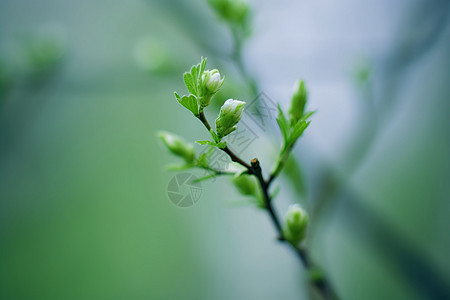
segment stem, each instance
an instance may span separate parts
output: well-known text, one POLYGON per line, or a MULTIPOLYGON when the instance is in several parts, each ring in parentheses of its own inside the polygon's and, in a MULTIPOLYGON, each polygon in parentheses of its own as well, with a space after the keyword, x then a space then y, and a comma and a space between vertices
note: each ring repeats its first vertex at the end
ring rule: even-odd
MULTIPOLYGON (((224 147, 226 148, 218 148, 220 149, 226 153, 228 154, 232 161, 240 164, 250 170, 251 166, 247 163, 241 159, 230 150, 228 146, 224 147)), ((199 115, 198 117, 199 119, 209 131, 211 131, 211 127, 205 116, 203 110, 199 115)))
POLYGON ((268 180, 267 181, 267 185, 270 186, 270 185, 277 176, 278 178, 278 176, 284 167, 285 165, 286 160, 287 160, 294 145, 295 144, 292 144, 282 150, 281 154, 274 169, 271 173, 268 180))
MULTIPOLYGON (((272 204, 272 199, 268 191, 271 180, 265 181, 262 175, 262 171, 258 159, 254 158, 251 162, 252 168, 252 172, 257 178, 263 193, 265 205, 268 212, 274 225, 278 235, 278 240, 285 243, 289 245, 294 251, 297 255, 305 268, 310 272, 316 270, 316 267, 310 262, 309 256, 305 248, 300 248, 286 240, 278 217, 272 204)), ((324 277, 322 276, 314 280, 311 280, 312 285, 315 287, 323 299, 337 299, 337 297, 324 277)))
MULTIPOLYGON (((311 262, 306 249, 300 248, 286 240, 283 231, 281 223, 277 214, 272 204, 272 199, 269 193, 269 188, 270 184, 275 178, 278 175, 282 168, 289 152, 292 147, 287 147, 285 153, 280 158, 279 163, 279 167, 276 168, 277 172, 273 172, 267 181, 264 179, 258 158, 255 158, 251 161, 251 165, 242 160, 227 147, 220 149, 228 154, 232 161, 236 162, 247 168, 249 174, 254 175, 257 179, 263 194, 265 206, 275 228, 278 236, 278 240, 285 243, 290 246, 290 248, 294 250, 304 267, 311 273, 317 269, 311 262)), ((323 276, 319 276, 318 278, 311 280, 311 283, 316 289, 323 299, 337 299, 337 297, 323 276)), ((198 117, 208 131, 211 131, 211 127, 206 118, 203 111, 201 111, 198 117)))

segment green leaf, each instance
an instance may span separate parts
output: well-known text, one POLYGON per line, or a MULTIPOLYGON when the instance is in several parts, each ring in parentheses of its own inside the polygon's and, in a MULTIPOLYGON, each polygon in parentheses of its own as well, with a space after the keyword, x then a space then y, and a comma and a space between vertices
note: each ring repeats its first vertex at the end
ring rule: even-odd
POLYGON ((184 96, 180 98, 178 94, 176 93, 175 92, 175 97, 176 97, 178 102, 183 106, 189 110, 196 116, 198 116, 199 112, 197 97, 193 95, 185 96, 184 96))
POLYGON ((214 146, 222 149, 226 147, 226 142, 220 142, 218 143, 206 140, 200 140, 202 141, 197 141, 195 142, 201 145, 205 145, 214 146))
POLYGON ((225 141, 221 142, 220 142, 216 144, 217 147, 222 149, 226 148, 227 145, 225 141))
POLYGON ((167 165, 166 168, 169 171, 180 171, 190 169, 194 167, 193 165, 187 164, 183 165, 173 164, 169 164, 171 165, 167 165))
POLYGON ((250 196, 254 196, 256 194, 257 190, 257 185, 256 178, 253 176, 243 174, 245 175, 238 176, 234 176, 231 180, 234 185, 237 189, 242 195, 250 196))
POLYGON ((205 145, 216 146, 217 144, 217 143, 207 140, 200 140, 202 141, 197 141, 195 142, 201 145, 205 145))
POLYGON ((198 166, 202 168, 209 168, 209 157, 212 153, 213 148, 211 146, 210 148, 199 156, 196 163, 197 165, 198 166))
POLYGON ((204 176, 205 177, 198 178, 194 180, 193 179, 193 183, 196 183, 204 181, 210 179, 217 177, 218 176, 214 173, 212 173, 212 174, 204 176))
POLYGON ((306 112, 302 117, 300 120, 301 121, 306 121, 309 117, 315 113, 315 111, 308 111, 310 112, 306 112))
POLYGON ((290 137, 289 136, 290 141, 288 142, 293 143, 302 135, 302 134, 305 130, 309 124, 311 122, 299 121, 292 129, 292 131, 290 137))
POLYGON ((279 126, 281 132, 283 136, 284 141, 287 142, 288 142, 288 140, 290 128, 288 121, 285 116, 279 104, 278 105, 278 110, 279 112, 277 118, 277 122, 279 126))
POLYGON ((184 72, 184 81, 187 88, 190 93, 197 96, 197 92, 195 87, 195 83, 193 78, 191 74, 186 72, 185 74, 184 72))
POLYGON ((192 77, 192 82, 194 86, 194 90, 196 92, 192 94, 197 95, 198 95, 198 85, 199 69, 199 65, 195 66, 196 65, 192 66, 190 73, 192 77))
POLYGON ((211 130, 210 128, 210 133, 216 143, 219 143, 220 141, 220 140, 217 135, 212 128, 211 130))
POLYGON ((206 68, 207 60, 207 58, 202 58, 201 61, 200 78, 201 76, 204 72, 206 68))

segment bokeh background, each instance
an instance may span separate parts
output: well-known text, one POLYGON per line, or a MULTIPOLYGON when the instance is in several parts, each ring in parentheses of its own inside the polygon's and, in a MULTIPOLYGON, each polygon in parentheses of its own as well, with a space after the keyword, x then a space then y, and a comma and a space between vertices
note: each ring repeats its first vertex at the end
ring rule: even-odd
MULTIPOLYGON (((227 54, 232 50, 232 35, 204 0, 54 1, 1 0, 0 9, 0 299, 307 299, 306 276, 296 258, 274 239, 274 231, 265 213, 250 205, 234 205, 240 197, 225 178, 203 183, 203 195, 197 204, 188 208, 175 207, 167 198, 167 184, 176 173, 166 171, 164 165, 177 159, 167 154, 154 135, 158 129, 170 130, 193 141, 207 136, 191 115, 175 102, 173 90, 184 91, 182 73, 203 56, 227 78, 224 87, 233 96, 249 102, 255 98, 227 54)), ((298 78, 305 78, 310 92, 309 108, 317 111, 309 128, 293 153, 301 170, 306 192, 299 190, 299 176, 281 178, 277 207, 281 215, 289 203, 300 202, 309 210, 313 220, 308 241, 314 260, 324 269, 342 299, 450 299, 450 135, 450 2, 437 0, 395 1, 263 1, 249 1, 252 8, 251 35, 243 47, 244 65, 267 96, 287 108, 293 83, 298 78)), ((267 169, 279 144, 275 120, 268 118, 266 127, 243 157, 260 157, 267 169)))

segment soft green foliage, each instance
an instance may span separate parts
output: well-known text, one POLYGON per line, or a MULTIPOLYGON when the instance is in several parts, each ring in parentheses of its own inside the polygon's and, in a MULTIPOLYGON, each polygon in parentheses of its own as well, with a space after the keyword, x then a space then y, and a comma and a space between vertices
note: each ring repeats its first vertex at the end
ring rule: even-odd
POLYGON ((287 119, 282 110, 278 104, 279 115, 278 113, 277 122, 279 126, 283 137, 284 143, 284 148, 288 148, 292 146, 302 134, 308 126, 310 122, 306 121, 312 114, 312 112, 309 112, 304 115, 300 119, 295 122, 291 122, 287 119))
MULTIPOLYGON (((209 124, 202 110, 208 106, 210 99, 206 102, 201 101, 205 95, 213 97, 223 83, 218 70, 214 68, 212 71, 206 70, 206 57, 197 65, 192 66, 191 71, 184 74, 184 81, 190 95, 179 96, 175 91, 175 96, 178 102, 193 113, 195 117, 201 121, 211 134, 212 140, 198 140, 198 144, 208 146, 208 150, 196 158, 192 146, 175 135, 164 132, 159 134, 165 145, 175 154, 184 158, 187 164, 179 166, 172 166, 172 170, 180 170, 197 167, 208 171, 211 173, 197 180, 202 181, 221 175, 233 175, 232 181, 240 194, 251 197, 256 206, 273 212, 270 202, 278 193, 278 189, 271 194, 268 189, 272 179, 278 176, 284 166, 295 143, 309 125, 308 119, 313 112, 304 112, 307 99, 307 91, 303 81, 298 81, 293 93, 291 106, 288 119, 278 104, 279 113, 277 119, 283 138, 283 146, 280 150, 279 156, 274 170, 268 180, 264 180, 258 160, 252 160, 251 165, 244 162, 228 149, 226 143, 221 141, 225 137, 234 131, 242 116, 244 110, 245 102, 231 99, 226 100, 220 110, 218 118, 215 120, 216 130, 214 131, 209 124), (229 155, 233 162, 227 170, 217 170, 212 168, 209 161, 214 148, 224 151, 229 155)), ((308 217, 306 213, 299 205, 295 204, 290 206, 286 216, 285 227, 279 233, 295 247, 304 238, 308 217)))
MULTIPOLYGON (((190 111, 198 119, 203 123, 210 133, 212 140, 199 140, 195 143, 211 147, 197 158, 192 151, 191 145, 187 146, 173 135, 165 133, 169 138, 163 139, 167 147, 174 153, 185 158, 186 164, 179 166, 171 166, 171 170, 182 170, 197 167, 208 171, 212 173, 200 179, 205 180, 220 175, 234 175, 233 183, 242 195, 253 196, 258 207, 267 208, 256 181, 247 164, 240 162, 240 164, 233 163, 232 166, 246 166, 243 170, 234 169, 218 170, 211 168, 209 161, 213 149, 217 148, 226 152, 230 155, 226 142, 221 140, 226 136, 235 131, 244 111, 245 102, 231 99, 226 100, 222 106, 215 122, 215 131, 208 123, 202 109, 207 107, 211 100, 223 84, 224 80, 217 69, 206 70, 207 58, 202 59, 200 63, 191 67, 189 72, 184 73, 184 82, 190 94, 181 96, 175 92, 175 97, 180 104, 190 111), (175 144, 167 141, 178 141, 175 144)), ((295 143, 309 125, 308 119, 313 112, 304 112, 307 99, 307 93, 304 81, 298 81, 295 86, 288 119, 278 104, 279 113, 277 119, 283 138, 283 146, 280 150, 279 156, 271 176, 275 178, 283 168, 295 143)), ((278 189, 270 195, 275 198, 278 189)), ((236 156, 231 160, 236 161, 236 156)))
POLYGON ((248 4, 242 1, 238 0, 208 0, 209 4, 215 11, 218 16, 226 22, 232 25, 244 27, 247 24, 250 10, 248 4))
MULTIPOLYGON (((261 193, 261 190, 255 177, 250 175, 246 174, 246 172, 242 172, 241 174, 237 173, 236 175, 231 178, 231 181, 240 194, 246 197, 245 203, 252 204, 258 208, 265 209, 266 207, 263 197, 261 193)), ((240 202, 243 203, 243 201, 240 202)))
POLYGON ((215 122, 216 126, 217 135, 220 140, 231 133, 236 130, 236 125, 241 119, 245 103, 245 102, 237 100, 229 99, 222 105, 219 115, 215 122))
MULTIPOLYGON (((294 86, 293 94, 291 99, 291 103, 289 111, 289 120, 285 115, 285 114, 278 103, 278 113, 277 120, 283 139, 283 144, 274 168, 271 173, 271 177, 277 177, 281 171, 287 164, 290 157, 289 155, 296 142, 310 124, 309 118, 314 112, 304 112, 308 97, 308 93, 305 84, 303 80, 298 80, 294 86)), ((304 192, 301 173, 297 164, 290 164, 287 169, 290 171, 291 178, 296 177, 295 185, 298 191, 304 192)))
POLYGON ((202 75, 206 67, 207 59, 203 58, 199 64, 192 66, 190 72, 188 72, 184 73, 184 81, 186 86, 190 93, 197 97, 201 96, 200 95, 199 90, 200 90, 200 86, 202 79, 202 75))
POLYGON ((225 148, 226 146, 226 142, 214 142, 207 140, 200 140, 202 141, 197 141, 195 142, 201 145, 204 145, 215 146, 219 148, 225 148))
POLYGON ((249 196, 255 195, 257 191, 257 184, 254 178, 254 177, 245 174, 231 178, 234 185, 242 195, 249 196))
POLYGON ((185 96, 187 95, 180 97, 176 92, 174 93, 177 100, 180 104, 189 110, 195 115, 193 116, 198 116, 199 112, 199 108, 197 98, 193 95, 185 96))
MULTIPOLYGON (((288 210, 284 224, 280 220, 272 203, 279 190, 271 192, 270 188, 273 181, 279 174, 286 163, 290 153, 297 140, 309 125, 308 119, 312 113, 304 113, 307 98, 307 94, 304 82, 299 82, 293 95, 289 120, 278 104, 279 114, 277 119, 283 138, 283 146, 280 151, 274 170, 269 177, 265 179, 259 159, 255 158, 248 162, 244 161, 230 149, 222 139, 237 129, 237 125, 242 118, 245 102, 231 99, 226 100, 220 110, 219 115, 215 122, 216 132, 211 127, 203 111, 211 99, 206 102, 200 101, 201 97, 207 94, 213 96, 223 83, 218 70, 205 71, 206 59, 200 64, 192 67, 190 73, 185 73, 184 78, 186 86, 192 95, 180 97, 176 92, 175 96, 179 102, 196 116, 210 133, 213 141, 205 140, 197 141, 198 144, 211 147, 196 160, 194 155, 191 163, 180 168, 191 168, 196 167, 209 171, 208 175, 201 177, 196 181, 203 181, 221 175, 231 175, 233 184, 241 194, 247 197, 244 202, 249 202, 266 211, 270 217, 274 225, 280 241, 286 241, 297 253, 305 267, 309 269, 313 266, 309 261, 301 242, 304 239, 308 222, 308 214, 297 204, 291 205, 288 210), (211 150, 215 148, 226 153, 232 162, 223 170, 218 170, 210 166, 209 162, 211 150)), ((325 293, 327 289, 322 283, 314 283, 321 293, 325 293)))
POLYGON ((291 243, 295 245, 299 244, 304 238, 308 222, 308 216, 306 212, 301 208, 299 204, 294 204, 289 206, 286 216, 285 221, 286 222, 284 230, 285 236, 287 240, 291 243))
POLYGON ((220 72, 216 69, 210 70, 206 70, 207 58, 202 58, 200 63, 191 67, 190 71, 183 74, 183 76, 185 85, 190 93, 190 95, 179 96, 175 91, 175 96, 178 102, 193 113, 197 118, 203 111, 203 109, 209 105, 213 96, 217 93, 223 84, 224 79, 220 77, 220 72))
POLYGON ((194 152, 194 148, 192 144, 188 143, 180 137, 174 134, 163 131, 158 132, 159 137, 166 147, 174 154, 178 156, 183 158, 186 162, 186 163, 190 164, 194 162, 195 155, 194 152))
POLYGON ((292 97, 291 104, 289 111, 289 116, 291 120, 291 123, 295 123, 303 116, 305 107, 307 101, 308 95, 305 84, 303 80, 299 80, 295 83, 292 97))

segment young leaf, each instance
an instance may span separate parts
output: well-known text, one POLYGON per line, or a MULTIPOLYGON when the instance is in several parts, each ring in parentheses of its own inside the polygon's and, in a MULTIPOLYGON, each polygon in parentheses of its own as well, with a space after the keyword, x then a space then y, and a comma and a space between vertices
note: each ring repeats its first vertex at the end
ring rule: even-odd
POLYGON ((201 76, 204 72, 206 68, 207 60, 207 58, 202 58, 201 62, 200 77, 201 79, 201 76))
POLYGON ((289 124, 279 104, 278 105, 278 110, 279 112, 277 118, 277 122, 280 128, 280 130, 283 136, 284 141, 287 142, 288 142, 289 132, 289 124))
POLYGON ((306 127, 306 123, 305 121, 301 121, 296 124, 296 125, 292 127, 292 131, 289 138, 289 142, 292 143, 296 141, 301 135, 305 129, 306 127))
POLYGON ((198 87, 199 69, 199 65, 195 66, 196 65, 192 66, 192 67, 190 72, 192 77, 192 82, 194 86, 194 90, 196 92, 192 94, 198 95, 199 94, 198 87))
POLYGON ((198 178, 194 180, 193 179, 193 183, 196 183, 211 179, 216 177, 218 176, 214 173, 212 173, 212 174, 204 176, 205 177, 198 178))
POLYGON ((226 147, 226 142, 214 142, 206 140, 201 140, 203 141, 197 141, 195 142, 201 145, 204 145, 215 146, 222 149, 226 147))
POLYGON ((209 158, 212 153, 213 149, 212 147, 208 147, 210 148, 199 156, 196 163, 197 165, 198 166, 202 168, 209 168, 209 158))
POLYGON ((187 88, 190 93, 194 95, 198 96, 195 87, 195 83, 191 74, 186 72, 185 74, 184 72, 184 81, 187 88))
POLYGON ((308 111, 310 112, 306 112, 302 117, 300 120, 302 121, 306 121, 309 117, 315 113, 315 111, 308 111))
POLYGON ((207 140, 203 140, 199 141, 197 141, 195 142, 201 145, 205 145, 216 146, 218 145, 214 142, 207 140))
POLYGON ((213 129, 210 129, 210 133, 216 143, 219 143, 220 141, 220 140, 216 134, 213 129))
POLYGON ((199 112, 198 104, 196 96, 192 95, 180 97, 177 93, 175 93, 175 97, 176 97, 178 102, 193 113, 196 116, 198 116, 199 112))
POLYGON ((223 141, 218 143, 217 142, 216 146, 221 149, 222 149, 226 148, 227 144, 226 145, 226 141, 223 141))
POLYGON ((181 171, 193 168, 195 166, 188 164, 182 165, 174 164, 170 164, 166 166, 166 169, 169 171, 181 171))

